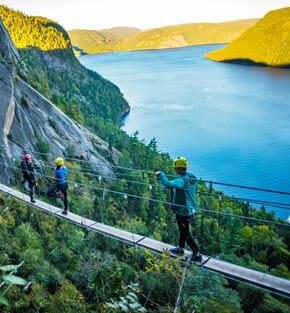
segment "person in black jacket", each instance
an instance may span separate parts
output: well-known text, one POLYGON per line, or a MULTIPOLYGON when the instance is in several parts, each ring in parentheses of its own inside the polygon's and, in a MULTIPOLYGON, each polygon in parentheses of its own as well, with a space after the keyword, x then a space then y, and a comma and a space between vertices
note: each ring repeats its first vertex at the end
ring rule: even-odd
POLYGON ((21 163, 20 167, 23 175, 23 179, 22 184, 25 189, 30 192, 29 193, 31 202, 34 203, 36 202, 34 198, 34 191, 35 179, 34 168, 31 155, 29 153, 25 153, 21 162, 21 163))

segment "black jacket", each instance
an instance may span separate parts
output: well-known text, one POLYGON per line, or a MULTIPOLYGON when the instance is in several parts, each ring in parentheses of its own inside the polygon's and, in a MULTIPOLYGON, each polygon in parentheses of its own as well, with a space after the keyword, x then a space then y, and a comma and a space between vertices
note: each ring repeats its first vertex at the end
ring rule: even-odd
POLYGON ((34 182, 35 178, 34 173, 34 169, 33 164, 29 164, 26 160, 22 160, 21 163, 20 167, 22 171, 23 177, 25 179, 29 180, 30 182, 34 182))

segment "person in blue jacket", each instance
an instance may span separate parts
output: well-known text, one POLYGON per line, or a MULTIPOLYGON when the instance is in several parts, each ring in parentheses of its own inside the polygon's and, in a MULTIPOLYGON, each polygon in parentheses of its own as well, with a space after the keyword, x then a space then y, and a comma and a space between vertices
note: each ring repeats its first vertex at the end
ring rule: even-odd
POLYGON ((188 161, 183 157, 178 157, 174 162, 174 170, 179 176, 175 179, 170 181, 162 171, 155 172, 155 174, 163 185, 171 189, 172 199, 171 198, 173 212, 176 214, 176 219, 179 230, 179 245, 175 248, 170 249, 170 252, 177 255, 184 255, 185 242, 188 244, 192 251, 191 261, 201 262, 202 258, 197 244, 190 232, 190 226, 194 219, 194 214, 197 207, 197 180, 195 176, 187 171, 188 161))
POLYGON ((56 183, 47 193, 47 195, 51 197, 55 197, 57 192, 60 192, 60 198, 63 200, 64 204, 64 209, 61 214, 67 215, 68 213, 68 208, 67 189, 68 189, 67 176, 68 171, 66 167, 64 165, 64 160, 59 157, 55 159, 55 166, 56 164, 55 173, 55 177, 56 183))

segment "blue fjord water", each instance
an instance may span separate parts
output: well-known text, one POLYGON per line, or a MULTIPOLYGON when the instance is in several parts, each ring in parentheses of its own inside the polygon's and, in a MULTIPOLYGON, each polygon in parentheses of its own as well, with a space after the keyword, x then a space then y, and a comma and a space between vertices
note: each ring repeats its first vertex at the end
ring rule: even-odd
MULTIPOLYGON (((160 150, 170 153, 173 158, 180 155, 187 157, 190 162, 190 170, 198 177, 212 180, 286 191, 290 191, 290 70, 251 66, 246 66, 213 62, 202 57, 209 51, 217 49, 223 45, 206 45, 176 49, 128 52, 119 52, 97 55, 87 55, 80 58, 81 63, 118 85, 131 106, 131 111, 124 128, 129 134, 138 129, 141 138, 145 138, 146 142, 155 137, 160 150)), ((290 203, 290 197, 245 190, 215 186, 216 189, 221 189, 230 195, 290 203)), ((280 218, 286 219, 290 214, 290 210, 274 208, 280 218)))

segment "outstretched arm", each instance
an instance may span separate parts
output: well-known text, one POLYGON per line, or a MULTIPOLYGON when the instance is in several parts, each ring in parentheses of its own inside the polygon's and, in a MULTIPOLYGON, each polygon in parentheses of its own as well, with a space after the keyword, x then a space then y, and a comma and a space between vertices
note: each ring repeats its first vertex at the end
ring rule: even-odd
POLYGON ((180 189, 184 188, 185 182, 183 181, 185 180, 180 177, 179 177, 175 179, 170 181, 167 177, 163 172, 160 172, 159 177, 160 180, 163 185, 169 188, 176 188, 180 189))

